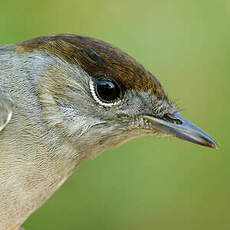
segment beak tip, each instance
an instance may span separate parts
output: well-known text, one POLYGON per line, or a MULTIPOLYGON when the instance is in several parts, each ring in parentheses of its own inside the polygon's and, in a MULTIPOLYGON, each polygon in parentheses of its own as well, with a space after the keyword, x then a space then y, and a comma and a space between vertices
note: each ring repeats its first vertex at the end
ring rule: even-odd
POLYGON ((219 146, 214 142, 212 143, 211 143, 210 147, 217 150, 219 149, 219 146))
POLYGON ((211 138, 208 134, 204 133, 203 139, 204 140, 200 142, 201 146, 203 144, 208 147, 215 149, 219 149, 218 145, 217 144, 214 139, 211 138))
POLYGON ((198 144, 203 145, 207 147, 215 149, 219 149, 219 147, 215 141, 209 136, 207 134, 206 138, 197 143, 198 144))

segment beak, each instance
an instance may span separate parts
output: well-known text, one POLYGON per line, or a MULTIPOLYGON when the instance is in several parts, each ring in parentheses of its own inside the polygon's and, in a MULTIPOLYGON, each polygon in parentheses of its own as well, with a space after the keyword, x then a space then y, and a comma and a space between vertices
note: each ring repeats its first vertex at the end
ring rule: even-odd
POLYGON ((178 113, 173 113, 175 114, 168 115, 166 120, 157 118, 147 115, 143 116, 143 118, 150 122, 153 127, 154 128, 166 134, 178 137, 178 138, 186 140, 191 142, 197 144, 217 149, 218 148, 216 143, 209 135, 199 128, 191 123, 178 113))

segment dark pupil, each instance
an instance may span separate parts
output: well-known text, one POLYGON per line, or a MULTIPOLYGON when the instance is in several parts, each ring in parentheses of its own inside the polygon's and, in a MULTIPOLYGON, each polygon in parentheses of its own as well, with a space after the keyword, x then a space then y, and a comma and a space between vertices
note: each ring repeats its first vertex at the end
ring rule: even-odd
POLYGON ((96 82, 96 88, 98 96, 104 101, 110 102, 116 100, 120 95, 120 89, 115 82, 114 82, 110 80, 105 80, 101 79, 96 82))

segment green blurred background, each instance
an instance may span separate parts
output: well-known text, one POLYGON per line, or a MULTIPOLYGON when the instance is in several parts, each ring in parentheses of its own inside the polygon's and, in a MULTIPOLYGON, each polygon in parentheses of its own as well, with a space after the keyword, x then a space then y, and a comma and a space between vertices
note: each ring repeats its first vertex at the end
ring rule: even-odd
POLYGON ((122 146, 104 153, 95 159, 83 163, 54 196, 25 222, 24 227, 29 230, 77 230, 149 230, 153 229, 162 230, 174 229, 179 230, 230 230, 230 179, 229 114, 230 110, 228 105, 230 97, 229 87, 230 81, 230 0, 140 0, 92 0, 88 1, 72 0, 58 1, 50 0, 30 1, 32 0, 8 1, 1 1, 0 28, 0 44, 12 43, 42 35, 68 32, 95 37, 109 42, 119 47, 133 56, 159 78, 168 94, 179 106, 183 111, 183 115, 204 129, 217 140, 220 148, 218 151, 190 144, 175 138, 168 138, 146 137, 134 140, 122 146))

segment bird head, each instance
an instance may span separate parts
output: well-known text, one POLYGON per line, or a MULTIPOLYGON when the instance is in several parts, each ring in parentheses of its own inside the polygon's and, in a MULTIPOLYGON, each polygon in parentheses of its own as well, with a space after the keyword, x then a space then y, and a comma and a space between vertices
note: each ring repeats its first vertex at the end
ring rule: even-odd
POLYGON ((216 143, 210 136, 184 118, 178 111, 173 103, 169 100, 160 83, 154 76, 135 60, 131 57, 117 48, 105 42, 91 38, 68 34, 43 37, 23 42, 17 45, 17 52, 22 52, 33 53, 33 58, 38 59, 34 63, 42 65, 39 82, 37 90, 43 109, 44 120, 46 118, 47 123, 68 139, 74 145, 86 152, 90 150, 98 152, 115 145, 120 144, 132 138, 140 136, 158 134, 175 136, 182 139, 198 144, 214 148, 216 148, 216 143))

